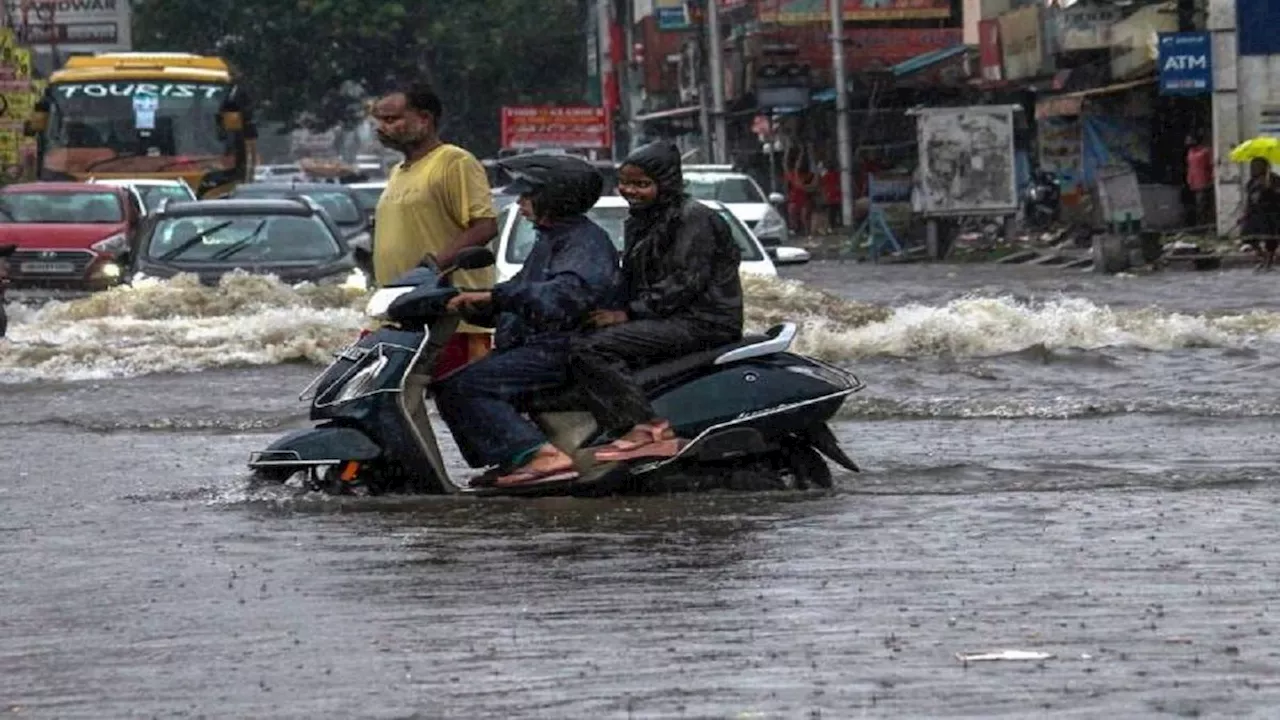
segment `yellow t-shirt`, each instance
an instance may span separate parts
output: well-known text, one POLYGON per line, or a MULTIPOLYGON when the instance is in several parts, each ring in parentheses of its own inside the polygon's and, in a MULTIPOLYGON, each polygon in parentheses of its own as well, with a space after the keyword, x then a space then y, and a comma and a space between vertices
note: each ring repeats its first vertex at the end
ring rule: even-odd
MULTIPOLYGON (((438 254, 451 246, 455 238, 475 220, 496 217, 486 173, 480 162, 467 150, 444 143, 407 168, 403 163, 394 167, 376 208, 375 235, 373 251, 374 280, 379 287, 395 280, 416 266, 427 253, 438 254)), ((491 288, 495 282, 494 268, 460 271, 452 276, 456 286, 468 288, 491 288)), ((463 324, 461 332, 491 332, 485 329, 463 324)))

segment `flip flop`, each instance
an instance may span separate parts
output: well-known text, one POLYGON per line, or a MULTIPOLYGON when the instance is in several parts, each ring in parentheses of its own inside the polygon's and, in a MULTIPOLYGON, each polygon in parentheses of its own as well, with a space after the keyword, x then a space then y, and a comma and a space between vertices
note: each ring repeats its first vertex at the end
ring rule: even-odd
POLYGON ((607 447, 596 452, 593 458, 598 462, 616 462, 647 458, 669 458, 679 454, 688 441, 678 438, 669 438, 655 441, 627 449, 618 449, 607 447))
POLYGON ((561 470, 545 471, 530 470, 524 469, 514 471, 508 474, 495 478, 492 488, 523 488, 543 484, 567 481, 580 477, 580 473, 575 469, 570 468, 561 470))

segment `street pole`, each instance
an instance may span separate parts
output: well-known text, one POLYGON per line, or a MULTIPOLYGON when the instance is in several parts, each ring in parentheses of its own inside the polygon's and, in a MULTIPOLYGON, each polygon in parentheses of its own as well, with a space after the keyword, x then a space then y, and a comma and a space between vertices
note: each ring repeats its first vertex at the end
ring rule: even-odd
POLYGON ((723 55, 721 29, 719 19, 719 0, 707 0, 706 7, 707 28, 709 36, 708 46, 709 58, 708 67, 712 97, 712 115, 714 123, 712 163, 723 164, 728 162, 728 149, 726 124, 723 55))
POLYGON ((705 39, 700 32, 689 50, 693 53, 692 71, 697 84, 697 90, 701 136, 701 145, 702 163, 713 162, 713 150, 711 116, 709 104, 709 92, 707 80, 707 73, 702 71, 705 61, 705 39))
POLYGON ((640 124, 636 119, 639 113, 641 99, 637 90, 641 85, 644 74, 643 68, 635 64, 635 47, 636 43, 635 28, 634 2, 627 1, 622 3, 624 24, 623 28, 626 57, 624 78, 627 113, 628 139, 627 154, 640 146, 641 128, 640 124))
POLYGON ((841 193, 841 203, 843 227, 848 231, 853 230, 853 203, 852 152, 849 123, 849 112, 844 57, 842 0, 828 0, 831 14, 833 73, 836 97, 838 146, 841 193))

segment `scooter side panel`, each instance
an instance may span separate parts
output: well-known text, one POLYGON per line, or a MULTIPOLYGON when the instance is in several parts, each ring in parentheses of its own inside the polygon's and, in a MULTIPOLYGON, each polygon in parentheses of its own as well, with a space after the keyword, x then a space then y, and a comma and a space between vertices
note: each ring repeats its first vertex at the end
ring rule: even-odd
POLYGON ((367 420, 376 403, 371 397, 340 404, 330 404, 346 380, 363 366, 376 361, 378 355, 372 350, 382 343, 411 349, 387 353, 388 365, 380 374, 377 390, 394 390, 405 373, 415 350, 423 340, 423 333, 402 331, 384 327, 360 339, 352 347, 369 352, 358 359, 346 356, 338 356, 316 384, 315 395, 316 403, 312 404, 310 415, 312 420, 328 420, 341 419, 359 422, 367 420))
POLYGON ((250 467, 285 464, 291 462, 303 465, 334 463, 351 460, 366 462, 378 459, 382 455, 379 447, 362 432, 355 428, 339 426, 320 426, 291 432, 277 439, 250 463, 250 467))
MULTIPOLYGON (((679 435, 690 437, 714 425, 781 406, 810 400, 837 392, 841 388, 811 376, 787 370, 787 366, 806 362, 801 358, 779 355, 722 366, 710 366, 703 374, 670 389, 652 400, 657 415, 670 418, 679 435)), ((824 403, 798 411, 814 422, 823 422, 833 414, 841 402, 837 400, 834 404, 824 403)), ((763 416, 760 425, 779 424, 779 416, 763 416)), ((793 427, 794 420, 785 424, 793 427)))

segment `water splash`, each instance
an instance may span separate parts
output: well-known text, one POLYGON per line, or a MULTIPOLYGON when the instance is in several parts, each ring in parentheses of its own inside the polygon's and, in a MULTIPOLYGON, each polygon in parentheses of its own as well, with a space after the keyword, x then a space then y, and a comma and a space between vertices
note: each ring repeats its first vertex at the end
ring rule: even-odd
MULTIPOLYGON (((336 286, 286 285, 271 277, 238 272, 226 275, 216 287, 202 286, 193 275, 179 276, 169 281, 147 280, 73 301, 48 303, 39 309, 12 304, 9 340, 0 342, 0 382, 102 379, 215 368, 300 362, 323 364, 366 323, 361 311, 366 295, 336 286)), ((800 282, 752 277, 744 279, 749 327, 758 330, 788 319, 801 325, 796 350, 841 364, 872 357, 995 356, 1037 348, 1050 350, 1122 347, 1158 351, 1200 347, 1241 348, 1280 333, 1280 313, 1265 312, 1225 315, 1177 314, 1154 309, 1118 310, 1075 297, 1037 303, 1011 297, 967 297, 939 306, 913 304, 896 309, 850 301, 800 282)))

